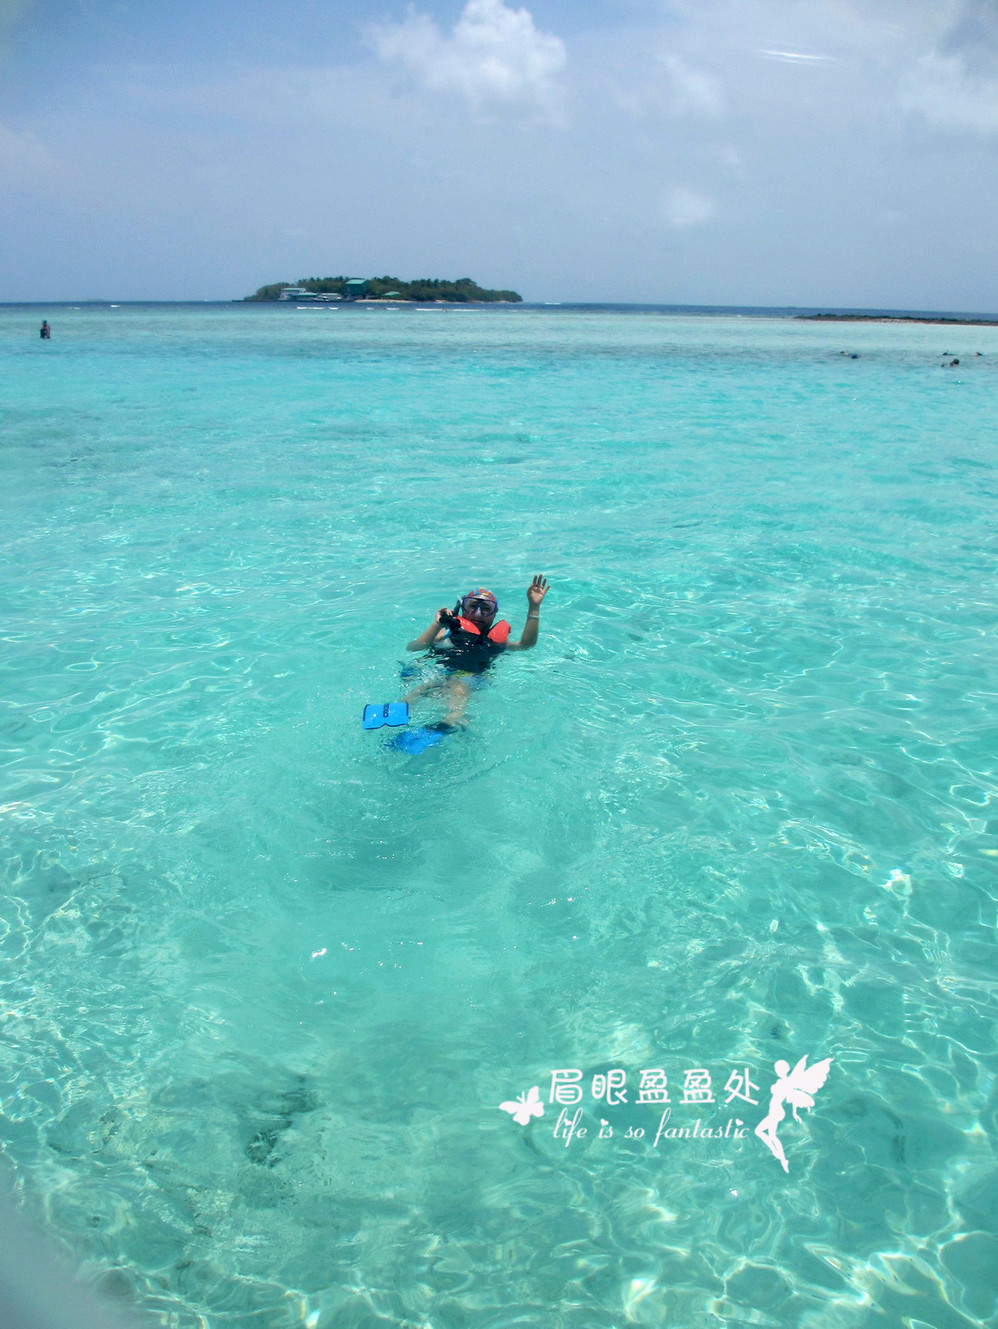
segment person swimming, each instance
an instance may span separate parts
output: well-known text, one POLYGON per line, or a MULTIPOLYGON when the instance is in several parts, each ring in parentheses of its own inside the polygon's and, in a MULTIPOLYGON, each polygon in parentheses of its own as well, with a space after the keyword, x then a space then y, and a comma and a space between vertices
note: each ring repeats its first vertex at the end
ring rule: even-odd
POLYGON ((499 656, 508 651, 529 650, 537 643, 539 630, 540 606, 549 588, 546 578, 536 574, 527 590, 528 611, 520 640, 510 641, 511 626, 507 621, 498 619, 498 600, 492 592, 484 588, 473 590, 460 598, 452 611, 445 607, 438 610, 432 622, 419 636, 408 643, 406 649, 411 652, 428 651, 444 668, 444 675, 421 684, 403 700, 409 702, 433 692, 442 693, 448 706, 443 725, 452 726, 461 725, 471 692, 471 685, 467 680, 488 670, 499 656))

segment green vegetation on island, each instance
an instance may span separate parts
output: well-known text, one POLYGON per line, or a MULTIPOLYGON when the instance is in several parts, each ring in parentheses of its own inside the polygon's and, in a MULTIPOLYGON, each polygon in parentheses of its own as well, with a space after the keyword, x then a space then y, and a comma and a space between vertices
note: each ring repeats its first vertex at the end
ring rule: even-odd
POLYGON ((243 298, 248 301, 277 301, 297 298, 390 299, 409 301, 467 303, 521 302, 522 298, 516 291, 484 289, 470 278, 461 278, 454 281, 426 278, 407 282, 391 276, 363 279, 338 277, 304 278, 295 283, 278 283, 262 286, 252 295, 243 298))

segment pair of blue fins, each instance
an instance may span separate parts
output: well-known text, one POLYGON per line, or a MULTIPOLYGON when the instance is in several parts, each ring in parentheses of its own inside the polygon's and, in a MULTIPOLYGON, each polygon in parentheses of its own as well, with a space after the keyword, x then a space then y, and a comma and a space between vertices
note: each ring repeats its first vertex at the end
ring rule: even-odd
MULTIPOLYGON (((405 730, 392 736, 387 746, 415 755, 442 742, 456 727, 441 721, 435 724, 405 730)), ((365 705, 362 722, 363 729, 379 729, 386 726, 395 727, 409 725, 409 708, 407 702, 390 702, 365 705)))

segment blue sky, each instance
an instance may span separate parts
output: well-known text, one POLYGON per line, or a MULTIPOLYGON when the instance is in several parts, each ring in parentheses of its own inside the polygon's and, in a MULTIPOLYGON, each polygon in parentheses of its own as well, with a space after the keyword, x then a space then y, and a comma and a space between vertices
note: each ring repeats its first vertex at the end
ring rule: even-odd
POLYGON ((993 0, 558 0, 356 1, 288 0, 0 0, 0 300, 232 298, 272 281, 332 273, 465 276, 540 300, 641 300, 697 304, 837 305, 998 311, 998 4, 993 0))

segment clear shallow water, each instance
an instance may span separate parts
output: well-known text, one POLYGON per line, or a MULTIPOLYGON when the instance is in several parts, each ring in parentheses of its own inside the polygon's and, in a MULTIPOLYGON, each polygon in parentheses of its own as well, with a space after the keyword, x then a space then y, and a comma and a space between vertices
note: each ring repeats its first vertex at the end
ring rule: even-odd
POLYGON ((629 1324, 963 1327, 995 1315, 994 999, 996 866, 995 441, 998 329, 531 311, 232 309, 59 310, 46 346, 31 310, 1 313, 4 508, 2 1050, 0 1139, 23 1203, 107 1290, 150 1307, 164 1326, 622 1327, 629 1324), (472 701, 470 731, 415 759, 391 751, 358 724, 363 702, 398 696, 404 643, 468 585, 491 585, 518 633, 533 572, 551 578, 537 651, 504 659, 472 701), (789 1174, 751 1132, 766 1109, 775 1060, 835 1059, 812 1112, 780 1125, 789 1174), (745 1121, 745 1137, 652 1143, 661 1108, 634 1102, 642 1068, 668 1071, 674 1126, 745 1121), (551 1069, 583 1071, 585 1139, 554 1139, 551 1069), (524 1130, 497 1106, 537 1084, 546 1109, 524 1130), (593 1075, 625 1070, 628 1104, 594 1102, 593 1075), (715 1104, 681 1103, 685 1070, 710 1070, 715 1104), (759 1106, 722 1102, 730 1072, 749 1069, 759 1106))

